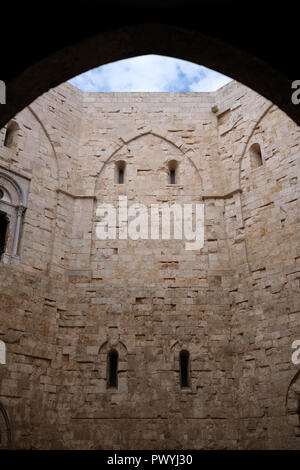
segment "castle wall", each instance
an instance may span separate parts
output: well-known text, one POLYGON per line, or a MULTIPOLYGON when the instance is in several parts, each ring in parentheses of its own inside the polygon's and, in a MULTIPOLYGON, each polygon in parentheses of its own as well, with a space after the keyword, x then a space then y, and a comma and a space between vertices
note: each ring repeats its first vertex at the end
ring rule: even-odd
POLYGON ((18 259, 15 265, 0 265, 1 286, 0 339, 6 341, 7 365, 0 365, 0 399, 11 421, 12 445, 16 448, 277 448, 299 448, 298 425, 291 425, 285 400, 290 384, 298 369, 291 361, 291 343, 300 336, 299 314, 299 129, 280 110, 242 85, 232 82, 214 93, 82 93, 67 83, 45 94, 16 117, 19 127, 16 149, 0 148, 0 166, 24 174, 30 179, 28 205, 24 218, 18 259), (185 250, 185 240, 166 240, 98 239, 96 231, 100 219, 96 209, 103 203, 116 205, 120 196, 127 197, 128 204, 204 204, 205 225, 204 246, 201 250, 185 250), (118 389, 107 389, 107 355, 112 348, 119 352, 118 389), (185 389, 180 388, 179 352, 188 349, 191 360, 191 385, 185 389), (258 142, 261 146, 264 165, 251 169, 250 146, 258 142), (168 163, 177 160, 176 185, 168 184, 168 163), (117 184, 117 164, 121 160, 125 165, 125 184, 117 184))

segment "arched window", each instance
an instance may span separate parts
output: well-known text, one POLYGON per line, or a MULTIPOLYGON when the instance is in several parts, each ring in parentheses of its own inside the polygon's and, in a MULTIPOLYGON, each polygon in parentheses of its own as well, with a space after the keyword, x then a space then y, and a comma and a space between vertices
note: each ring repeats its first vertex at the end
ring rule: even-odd
POLYGON ((251 168, 256 168, 260 166, 262 166, 263 162, 261 150, 260 145, 257 143, 253 143, 255 144, 252 144, 249 150, 250 154, 251 168))
POLYGON ((4 146, 9 148, 13 148, 16 147, 17 141, 17 134, 19 127, 18 125, 14 120, 7 125, 4 141, 4 146))
POLYGON ((118 386, 118 376, 117 378, 118 370, 118 352, 115 350, 111 350, 108 355, 108 360, 107 381, 107 387, 110 388, 117 388, 118 386))
POLYGON ((0 449, 6 449, 10 446, 11 440, 11 435, 9 421, 7 414, 4 408, 0 402, 0 449))
POLYGON ((116 164, 116 183, 119 184, 124 184, 125 180, 125 171, 126 165, 124 161, 118 161, 116 164))
MULTIPOLYGON (((3 213, 0 212, 0 258, 5 251, 7 234, 7 230, 9 221, 8 222, 7 216, 3 213)), ((1 188, 0 190, 0 197, 1 195, 1 188)))
POLYGON ((180 384, 182 388, 185 388, 190 386, 190 356, 188 351, 184 350, 183 349, 180 353, 179 357, 180 365, 180 384))
POLYGON ((178 183, 177 179, 177 170, 178 164, 176 160, 173 160, 168 163, 169 173, 169 184, 176 184, 178 183))

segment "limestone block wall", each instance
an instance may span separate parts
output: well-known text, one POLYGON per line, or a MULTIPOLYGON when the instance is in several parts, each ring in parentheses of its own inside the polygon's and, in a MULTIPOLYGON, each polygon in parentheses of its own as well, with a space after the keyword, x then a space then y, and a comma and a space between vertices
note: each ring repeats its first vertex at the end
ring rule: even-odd
POLYGON ((21 238, 20 251, 22 255, 22 263, 32 270, 42 271, 47 269, 51 260, 51 246, 53 242, 57 204, 57 164, 53 149, 41 125, 32 114, 29 109, 26 109, 16 117, 19 127, 17 138, 17 147, 12 149, 3 146, 4 133, 2 129, 0 159, 1 168, 25 175, 30 182, 30 188, 28 196, 28 203, 23 226, 23 233, 21 238))
POLYGON ((241 84, 233 82, 214 93, 83 93, 68 83, 49 91, 16 116, 19 128, 16 147, 9 149, 3 145, 5 130, 1 130, 0 166, 24 173, 30 180, 28 205, 24 218, 18 264, 0 266, 0 337, 7 346, 7 363, 0 366, 0 402, 5 407, 11 428, 11 445, 16 448, 209 448, 299 448, 299 426, 297 422, 297 366, 291 362, 291 343, 300 336, 299 303, 299 129, 277 108, 241 84), (98 240, 96 230, 99 219, 97 209, 102 203, 116 204, 120 196, 127 196, 128 204, 203 203, 205 217, 204 248, 187 252, 184 240, 98 240), (119 352, 118 389, 107 389, 107 357, 111 348, 119 352), (191 383, 187 390, 180 387, 179 352, 186 349, 190 353, 191 383), (251 145, 260 143, 263 165, 253 168, 251 162, 251 145), (176 159, 176 185, 169 184, 168 164, 176 159), (124 184, 117 184, 117 165, 121 160, 125 166, 124 184))
POLYGON ((234 297, 231 337, 233 338, 234 366, 236 373, 236 400, 240 403, 238 413, 240 434, 250 448, 262 447, 261 437, 265 436, 265 447, 281 448, 291 444, 295 436, 299 434, 299 418, 294 409, 290 411, 287 400, 289 385, 294 383, 299 374, 298 367, 291 363, 292 343, 299 335, 299 265, 298 261, 299 237, 299 128, 273 105, 260 98, 250 99, 253 92, 243 93, 243 87, 232 84, 219 90, 219 96, 230 96, 229 104, 219 110, 230 108, 217 118, 227 120, 228 126, 223 131, 220 125, 220 148, 228 148, 228 154, 233 155, 223 163, 233 171, 233 176, 238 175, 240 192, 236 197, 235 206, 239 208, 239 217, 233 212, 227 221, 231 259, 239 266, 235 274, 237 288, 231 293, 234 297), (254 168, 251 162, 251 146, 259 143, 262 155, 262 165, 254 168), (289 411, 298 425, 291 434, 289 411), (282 435, 289 436, 283 442, 282 435), (246 265, 240 265, 243 258, 246 265), (288 229, 285 222, 288 217, 288 229))
POLYGON ((291 362, 291 345, 299 336, 299 280, 300 276, 299 253, 299 129, 277 109, 272 106, 258 122, 249 138, 241 165, 241 201, 243 213, 245 241, 249 270, 249 277, 244 279, 239 286, 240 298, 233 319, 233 335, 238 353, 235 357, 235 365, 239 378, 238 394, 242 400, 240 407, 242 433, 253 446, 257 445, 261 435, 267 436, 267 440, 275 447, 285 447, 282 435, 289 436, 289 442, 293 442, 293 436, 299 435, 299 423, 293 434, 287 417, 288 409, 287 401, 288 387, 300 369, 291 362), (251 169, 251 145, 256 141, 261 145, 263 164, 257 168, 251 169), (251 407, 247 412, 243 402, 251 395, 251 407), (244 316, 243 312, 248 312, 247 320, 244 316), (241 342, 236 338, 243 337, 241 342))

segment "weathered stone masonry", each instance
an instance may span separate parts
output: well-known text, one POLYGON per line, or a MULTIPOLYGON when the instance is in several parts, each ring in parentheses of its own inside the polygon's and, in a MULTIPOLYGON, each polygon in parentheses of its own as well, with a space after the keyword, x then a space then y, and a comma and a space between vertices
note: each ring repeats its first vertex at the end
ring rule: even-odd
POLYGON ((15 117, 11 133, 2 128, 0 147, 0 185, 10 198, 9 180, 25 200, 0 200, 0 213, 22 206, 16 254, 13 250, 17 219, 9 219, 7 233, 11 234, 0 263, 0 339, 6 347, 6 364, 0 364, 0 423, 2 447, 48 449, 153 448, 194 449, 300 448, 300 368, 291 361, 293 340, 300 339, 300 293, 299 128, 276 107, 241 84, 232 82, 214 93, 83 93, 67 83, 47 92, 15 117), (205 203, 205 245, 200 251, 186 251, 183 240, 98 240, 96 236, 97 206, 101 202, 115 203, 120 195, 126 195, 129 203, 205 203), (107 388, 109 352, 113 350, 118 354, 117 388, 107 388), (180 388, 180 351, 189 351, 189 387, 180 388), (120 161, 124 167, 124 184, 118 184, 116 173, 120 161), (169 184, 169 168, 176 161, 176 184, 169 184))

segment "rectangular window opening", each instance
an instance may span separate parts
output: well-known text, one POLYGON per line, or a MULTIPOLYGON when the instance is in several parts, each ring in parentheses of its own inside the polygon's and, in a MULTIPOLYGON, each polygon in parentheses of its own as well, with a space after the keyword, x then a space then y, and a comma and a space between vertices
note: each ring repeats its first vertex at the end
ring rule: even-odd
POLYGON ((119 169, 119 174, 118 183, 120 184, 124 184, 124 171, 123 169, 119 169))
POLYGON ((180 356, 180 372, 181 386, 182 388, 186 388, 189 387, 189 354, 185 353, 181 353, 180 356))
POLYGON ((172 170, 171 168, 170 173, 170 184, 175 184, 175 170, 172 170))

